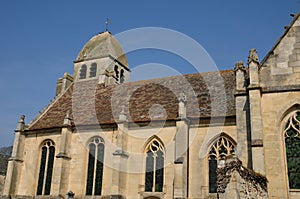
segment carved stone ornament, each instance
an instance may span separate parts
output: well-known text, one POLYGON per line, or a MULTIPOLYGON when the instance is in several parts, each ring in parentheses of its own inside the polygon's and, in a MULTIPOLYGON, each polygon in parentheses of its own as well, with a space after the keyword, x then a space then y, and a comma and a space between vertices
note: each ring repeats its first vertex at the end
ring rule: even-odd
POLYGON ((254 62, 258 64, 259 62, 259 61, 256 49, 252 48, 251 50, 250 48, 248 59, 248 64, 251 64, 249 63, 254 62))
POLYGON ((244 66, 244 62, 242 61, 238 61, 235 65, 234 72, 235 70, 235 72, 240 70, 244 72, 246 71, 246 67, 244 66))

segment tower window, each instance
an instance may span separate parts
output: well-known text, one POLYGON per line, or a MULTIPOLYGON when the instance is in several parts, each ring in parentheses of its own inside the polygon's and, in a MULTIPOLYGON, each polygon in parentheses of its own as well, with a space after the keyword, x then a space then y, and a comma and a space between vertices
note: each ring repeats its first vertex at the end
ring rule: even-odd
POLYGON ((121 68, 120 77, 120 83, 123 83, 125 79, 124 72, 123 68, 122 70, 121 68))
POLYGON ((52 177, 55 149, 54 143, 50 140, 48 140, 44 142, 41 149, 41 153, 40 166, 38 182, 37 193, 37 195, 50 195, 52 177))
POLYGON ((85 64, 81 66, 80 71, 79 79, 85 79, 86 77, 87 67, 85 64))
POLYGON ((289 186, 290 189, 300 189, 300 131, 300 111, 296 111, 291 115, 286 123, 284 133, 285 142, 286 156, 288 174, 289 186))
POLYGON ((116 80, 119 81, 119 72, 118 67, 119 66, 115 65, 114 69, 116 80))
POLYGON ((88 77, 96 77, 97 69, 97 64, 96 63, 92 63, 90 69, 90 76, 88 77))
POLYGON ((164 171, 164 149, 162 145, 157 141, 159 140, 154 139, 148 146, 146 152, 147 156, 146 157, 146 164, 145 185, 145 192, 161 192, 163 191, 164 171))
POLYGON ((87 174, 86 195, 101 195, 102 189, 103 168, 104 152, 104 141, 103 139, 99 137, 94 137, 90 142, 88 146, 89 148, 88 169, 87 174))
POLYGON ((236 154, 235 153, 235 148, 232 142, 227 139, 226 137, 222 136, 212 145, 212 146, 209 153, 209 193, 216 193, 217 191, 217 168, 218 164, 221 160, 225 160, 228 156, 236 154))

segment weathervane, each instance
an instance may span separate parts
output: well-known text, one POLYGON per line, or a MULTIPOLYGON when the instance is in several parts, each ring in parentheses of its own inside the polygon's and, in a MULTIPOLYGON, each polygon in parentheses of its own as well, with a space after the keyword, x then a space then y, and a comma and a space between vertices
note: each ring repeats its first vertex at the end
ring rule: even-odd
POLYGON ((108 31, 108 26, 110 22, 111 21, 107 18, 105 22, 106 27, 106 31, 108 31))

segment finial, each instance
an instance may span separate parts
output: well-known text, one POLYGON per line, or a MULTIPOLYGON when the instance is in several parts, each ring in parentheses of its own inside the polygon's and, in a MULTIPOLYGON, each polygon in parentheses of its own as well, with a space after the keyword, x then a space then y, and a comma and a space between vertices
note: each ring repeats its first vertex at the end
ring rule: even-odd
POLYGON ((248 64, 251 64, 249 63, 254 62, 258 64, 259 62, 259 61, 256 49, 255 48, 251 48, 253 49, 250 49, 248 59, 248 64))
POLYGON ((185 104, 186 100, 186 96, 185 93, 180 93, 179 100, 179 102, 184 102, 185 104))
POLYGON ((246 69, 244 65, 244 62, 243 61, 240 61, 236 62, 234 70, 235 72, 239 70, 243 71, 244 73, 246 70, 246 69))
POLYGON ((110 22, 109 18, 107 18, 105 22, 105 26, 106 26, 105 30, 108 31, 108 26, 110 22))
POLYGON ((126 121, 127 119, 127 117, 125 111, 125 107, 123 104, 121 107, 121 111, 119 117, 119 121, 126 121))
POLYGON ((17 131, 21 131, 24 130, 25 124, 25 115, 21 115, 20 118, 19 122, 17 124, 17 128, 16 129, 17 131))
POLYGON ((186 118, 186 104, 187 100, 186 99, 186 95, 184 93, 180 93, 180 96, 178 100, 179 100, 178 113, 179 118, 186 118))

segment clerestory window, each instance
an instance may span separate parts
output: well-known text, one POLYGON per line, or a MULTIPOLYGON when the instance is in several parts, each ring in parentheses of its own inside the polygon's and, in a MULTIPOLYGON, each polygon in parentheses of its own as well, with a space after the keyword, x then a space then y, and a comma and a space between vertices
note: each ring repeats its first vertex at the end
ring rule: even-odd
POLYGON ((165 155, 164 149, 162 145, 158 140, 154 139, 149 143, 147 148, 146 149, 146 155, 147 153, 146 160, 146 164, 145 185, 145 192, 161 192, 163 191, 164 173, 164 153, 165 155))
POLYGON ((103 138, 99 137, 95 137, 90 141, 88 146, 89 150, 88 165, 87 177, 86 190, 86 195, 101 195, 102 191, 103 170, 104 152, 104 142, 103 138))
POLYGON ((50 195, 52 178, 53 170, 54 159, 55 151, 55 147, 54 142, 51 141, 51 140, 47 140, 42 144, 41 151, 40 165, 39 174, 37 191, 37 195, 50 195))
POLYGON ((295 111, 297 112, 292 113, 286 122, 284 130, 285 147, 287 166, 288 175, 289 187, 291 189, 300 189, 300 111, 295 111))
POLYGON ((225 160, 228 156, 236 154, 235 153, 235 147, 233 143, 230 140, 223 136, 222 136, 218 138, 211 147, 210 149, 209 156, 209 193, 217 193, 217 169, 218 165, 221 160, 225 160))

